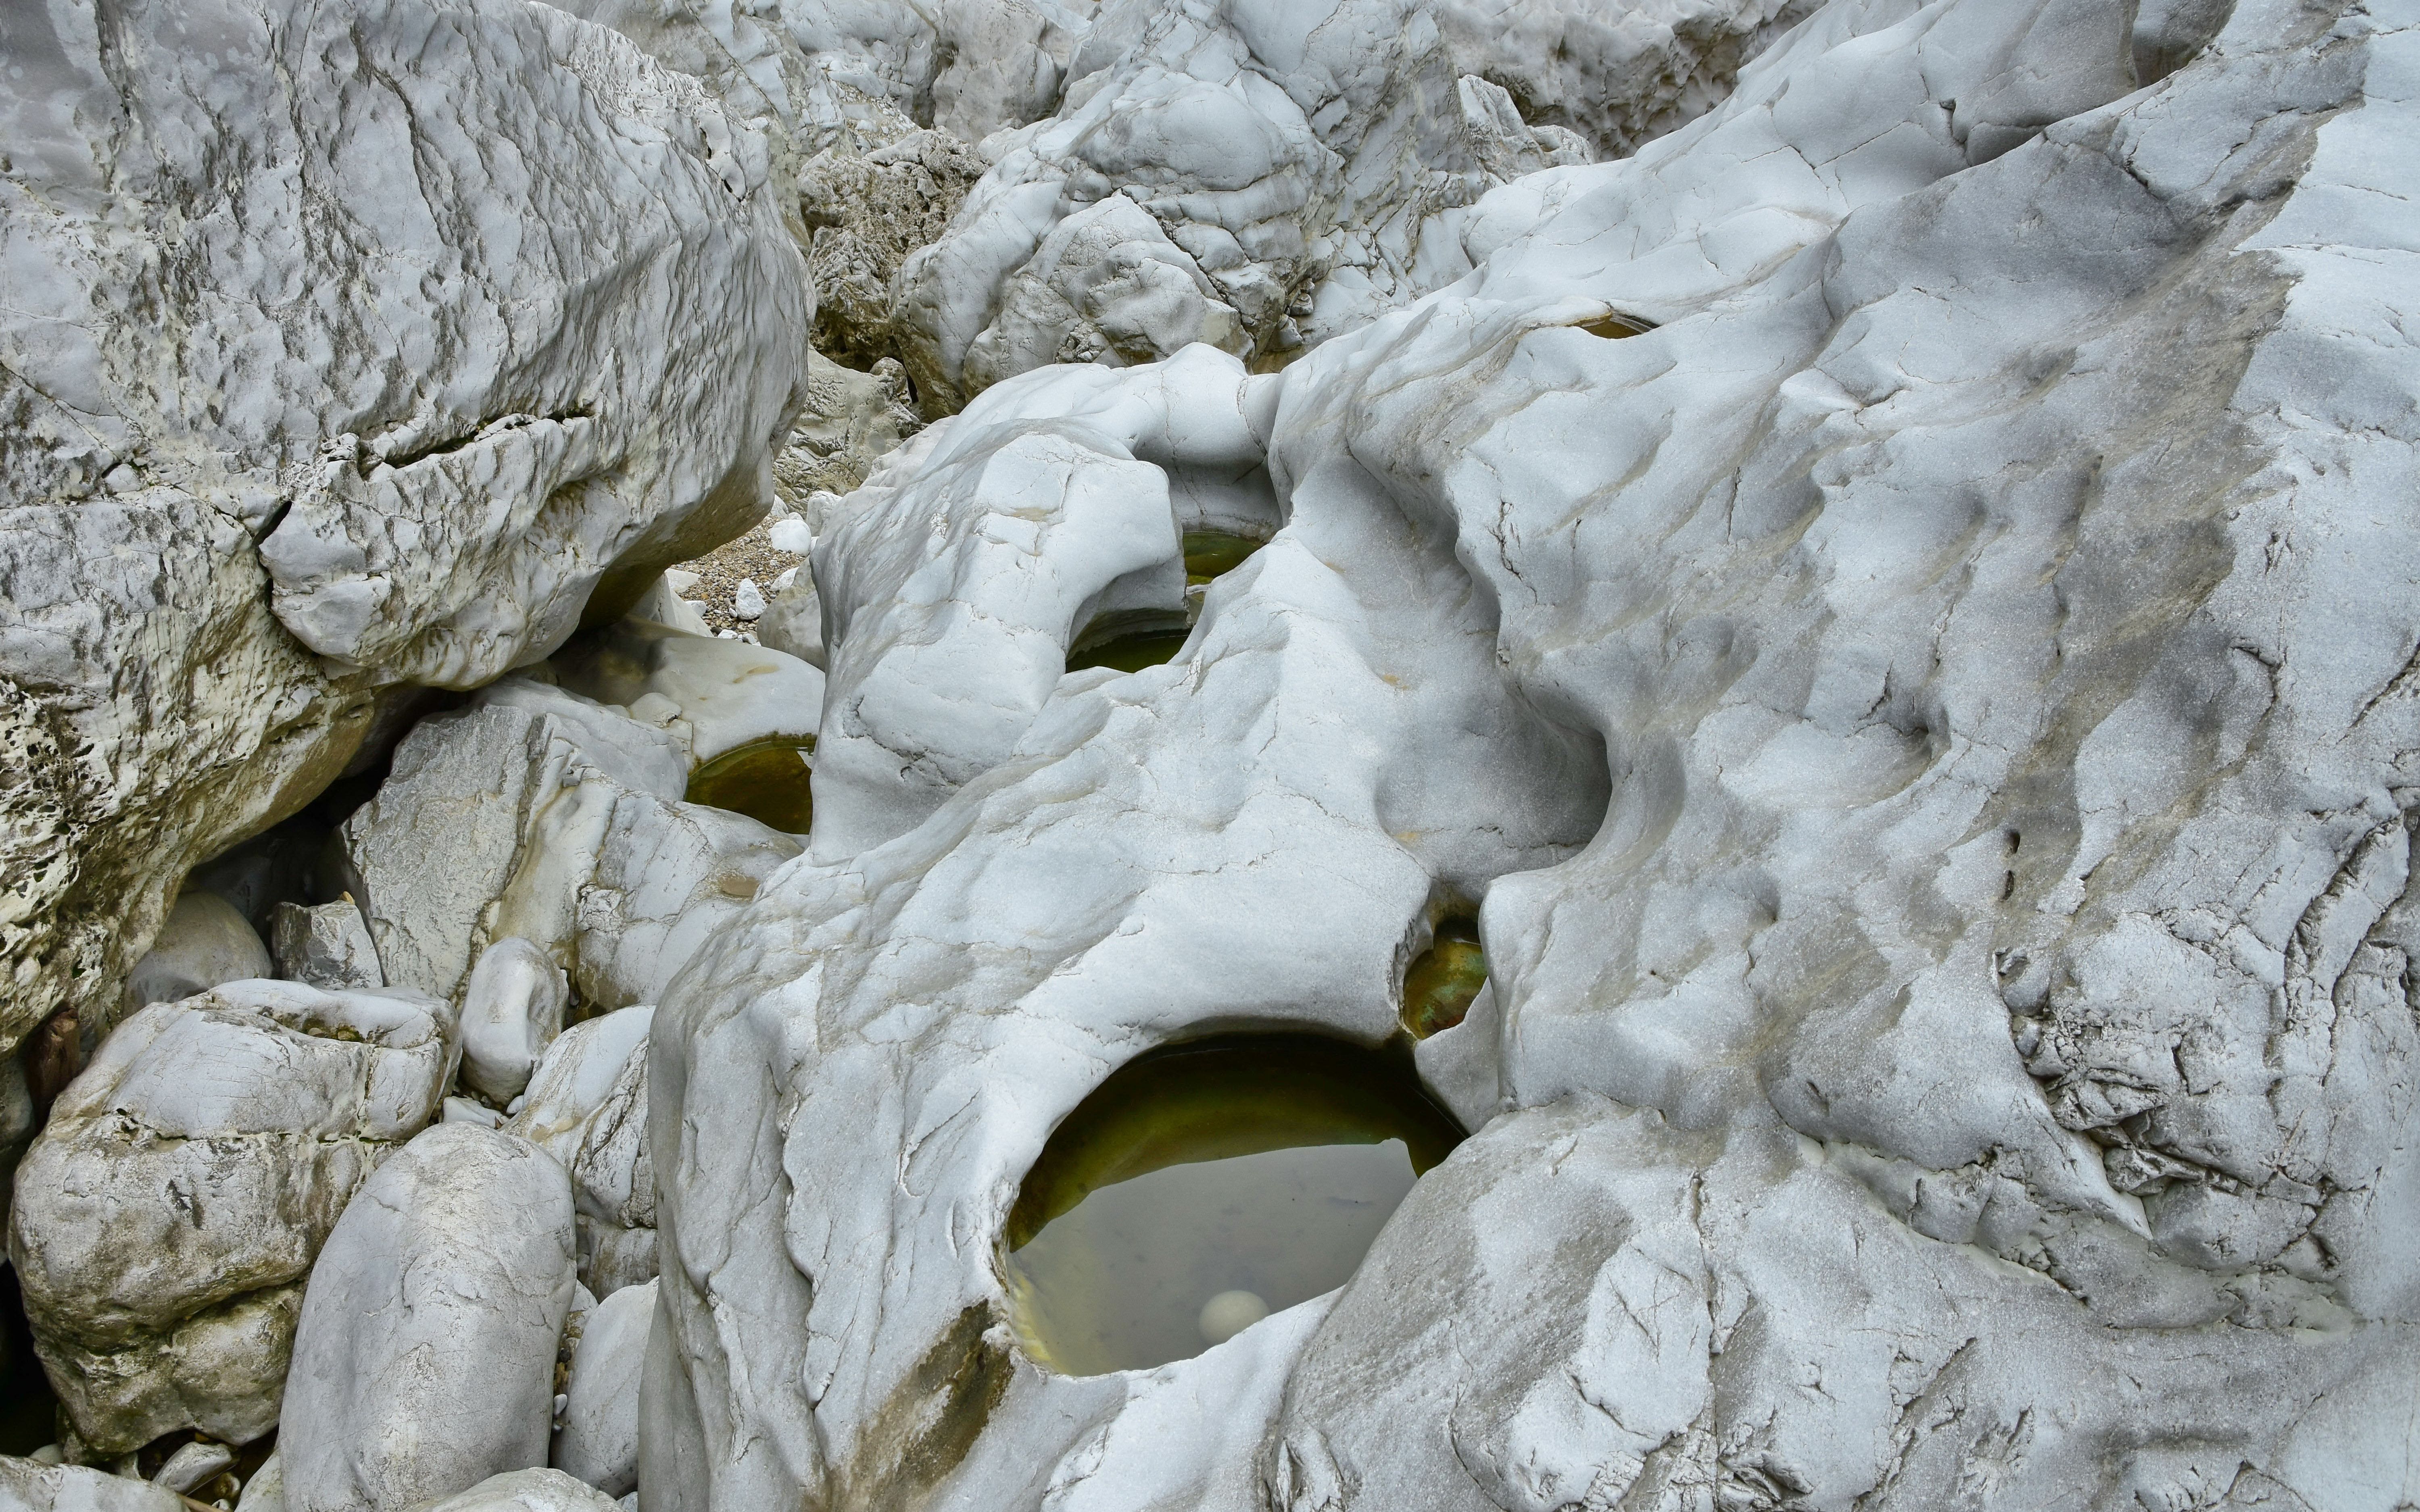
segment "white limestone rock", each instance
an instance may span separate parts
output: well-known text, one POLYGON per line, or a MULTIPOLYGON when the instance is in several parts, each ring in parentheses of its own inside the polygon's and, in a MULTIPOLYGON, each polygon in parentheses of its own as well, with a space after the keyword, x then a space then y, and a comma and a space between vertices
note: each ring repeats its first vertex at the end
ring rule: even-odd
POLYGON ((504 1128, 545 1149, 571 1173, 574 1184, 581 1280, 594 1291, 608 1295, 652 1279, 657 1273, 656 1183, 647 1148, 647 1041, 655 1009, 638 1005, 576 1025, 553 1043, 534 1077, 525 1103, 504 1128))
POLYGON ((1198 346, 1171 362, 1129 374, 1080 367, 1035 374, 921 436, 834 510, 817 539, 815 581, 829 591, 830 675, 815 758, 816 856, 839 857, 911 829, 955 790, 1006 758, 1062 685, 1068 645, 1094 616, 1117 610, 1185 608, 1182 532, 1206 528, 1273 533, 1280 514, 1259 460, 1276 405, 1276 378, 1249 377, 1233 357, 1198 346))
POLYGON ((821 721, 825 673, 780 650, 692 635, 668 634, 644 625, 626 622, 612 628, 581 653, 557 658, 552 666, 560 687, 584 698, 639 712, 644 700, 648 716, 680 741, 690 764, 702 764, 743 745, 770 738, 811 739, 821 721))
MULTIPOLYGON (((738 814, 683 802, 695 725, 668 730, 553 687, 517 677, 483 690, 471 709, 425 720, 399 747, 390 779, 341 832, 356 887, 391 978, 453 996, 462 992, 472 958, 491 940, 519 934, 566 966, 581 1000, 598 1009, 653 1000, 699 940, 799 848, 789 837, 738 814)), ((675 636, 683 647, 667 679, 691 700, 707 739, 744 738, 812 718, 821 678, 812 668, 757 648, 675 636)), ((685 707, 659 697, 671 723, 685 707)))
POLYGON ((384 1512, 465 1492, 491 1476, 544 1465, 550 1436, 557 1345, 575 1292, 571 1186, 560 1164, 524 1140, 468 1124, 444 1123, 427 1131, 392 1157, 355 1196, 322 1250, 303 1303, 279 1437, 286 1512, 384 1512))
POLYGON ((539 947, 525 939, 512 937, 493 942, 482 951, 466 985, 461 1014, 462 1081, 499 1107, 520 1095, 544 1048, 561 1032, 569 995, 566 976, 539 947))
POLYGON ((411 1512, 605 1512, 621 1504, 560 1471, 540 1468, 517 1471, 493 1476, 460 1493, 417 1504, 411 1512))
POLYGON ((9 1512, 184 1512, 184 1503, 165 1489, 89 1467, 42 1463, 14 1456, 0 1456, 0 1508, 9 1512))
POLYGON ((315 906, 280 903, 272 913, 272 949, 279 977, 328 989, 380 988, 386 985, 367 925, 357 903, 348 897, 331 903, 315 906))
MULTIPOLYGON (((151 949, 129 971, 120 1012, 128 1012, 150 1003, 178 1001, 231 981, 273 976, 275 969, 269 951, 249 921, 231 904, 212 892, 194 890, 180 894, 160 929, 151 949)), ((109 1023, 93 1026, 105 1035, 109 1023)))
POLYGON ((710 635, 711 629, 699 604, 682 595, 700 579, 696 574, 675 569, 663 575, 641 595, 628 613, 630 618, 656 623, 699 636, 710 635))
POLYGON ((942 236, 900 266, 892 322, 928 414, 956 408, 991 382, 1053 362, 1146 363, 1199 340, 1267 364, 1453 279, 1469 267, 1456 238, 1460 219, 1486 189, 1539 168, 1589 161, 1591 142, 1625 150, 1720 100, 1742 55, 1795 8, 1783 0, 1673 0, 1613 13, 1541 0, 1511 5, 1396 0, 1324 0, 1311 8, 1270 0, 1131 0, 1106 6, 1071 62, 1063 103, 1054 117, 985 145, 996 160, 942 236), (1539 116, 1583 124, 1589 139, 1539 116), (1528 119, 1504 83, 1532 103, 1528 119))
POLYGON ((229 1443, 247 1443, 274 1426, 305 1276, 350 1196, 390 1150, 428 1124, 454 1067, 454 1019, 443 1004, 405 993, 324 992, 301 983, 248 980, 182 1002, 146 1007, 118 1027, 56 1103, 20 1167, 9 1247, 44 1365, 82 1439, 103 1453, 128 1453, 166 1433, 190 1427, 229 1443))
POLYGON ((697 84, 655 64, 622 39, 540 4, 388 0, 332 9, 283 0, 64 6, 24 12, 0 90, 10 142, 0 187, 11 293, 0 316, 0 468, 10 507, 0 539, 0 949, 9 979, 0 1044, 12 1044, 64 1004, 113 1000, 191 867, 293 810, 344 767, 373 723, 377 687, 396 678, 469 687, 547 654, 590 605, 617 613, 659 570, 743 531, 768 501, 770 454, 784 439, 813 302, 757 138, 733 126, 697 84))
MULTIPOLYGON (((1072 378, 1034 374, 906 445, 816 542, 835 636, 819 781, 868 687, 966 771, 824 802, 813 858, 777 874, 663 999, 648 1072, 663 1273, 642 1421, 650 1512, 788 1504, 1353 1509, 1774 1506, 2388 1504, 2420 1496, 2406 1419, 2420 1381, 2420 1032, 2412 1011, 2415 546, 2410 226, 2414 31, 2364 7, 2244 0, 2205 49, 2180 9, 2047 0, 1836 0, 1757 61, 1722 106, 1621 163, 1554 168, 1495 190, 1455 232, 1468 275, 1287 367, 1262 442, 1284 529, 1208 596, 1187 648, 1166 668, 1062 678, 965 718, 967 657, 857 656, 916 575, 985 560, 951 539, 1011 500, 1150 486, 1072 378), (1394 1031, 1404 950, 1440 893, 1481 901, 1495 1028, 1450 1057, 1459 1087, 1497 1088, 1494 1119, 1416 1189, 1342 1291, 1228 1342, 1289 1341, 1240 1379, 1216 1350, 1146 1374, 1058 1379, 1017 1357, 993 1258, 1016 1187, 1056 1121, 1130 1057, 1211 1025, 1301 1026, 1370 1041, 1394 1031), (991 456, 1049 443, 1050 488, 991 456)), ((981 605, 1058 604, 1061 563, 1124 539, 1046 516, 1019 568, 961 573, 981 605)), ((1025 624, 966 643, 1014 672, 1025 624)))
POLYGON ((571 1364, 566 1403, 554 1437, 551 1464, 611 1497, 619 1497, 633 1490, 637 1485, 640 1387, 649 1329, 655 1315, 658 1287, 653 1280, 617 1289, 602 1301, 589 1316, 571 1364))

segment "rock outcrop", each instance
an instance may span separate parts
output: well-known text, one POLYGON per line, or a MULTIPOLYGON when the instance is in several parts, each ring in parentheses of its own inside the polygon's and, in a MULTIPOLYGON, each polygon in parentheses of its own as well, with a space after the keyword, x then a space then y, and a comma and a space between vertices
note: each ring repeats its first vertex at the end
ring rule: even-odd
POLYGON ((1467 269, 1452 285, 1320 347, 1279 376, 1257 447, 1284 528, 1211 591, 1171 665, 1019 680, 1063 647, 1062 562, 1175 529, 1170 471, 1101 420, 1098 387, 1037 373, 909 442, 816 542, 832 641, 814 859, 776 875, 662 1001, 648 1072, 663 1273, 641 1495, 652 1512, 784 1503, 1344 1508, 1806 1506, 2356 1504, 2418 1496, 2403 1407, 2420 1386, 2420 1087, 2412 984, 2412 559, 2409 219, 2412 28, 2360 6, 1834 1, 1756 61, 1722 106, 1621 163, 1555 167, 1495 189, 1446 232, 1467 269), (1476 901, 1494 994, 1460 1029, 1457 1104, 1493 1119, 1416 1188, 1343 1290, 1146 1376, 1060 1377, 1022 1356, 995 1260, 1016 1187, 1055 1122, 1137 1053, 1220 1025, 1296 1026, 1373 1042, 1395 1030, 1402 966, 1441 895, 1476 901), (1021 573, 1044 616, 966 633, 967 656, 871 655, 919 570, 994 614, 1021 573), (956 769, 888 793, 846 769, 876 686, 956 769), (977 537, 1035 498, 1102 503, 1037 517, 997 589, 977 537), (971 659, 1002 707, 960 728, 971 659))
POLYGON ((306 1275, 354 1192, 390 1151, 429 1123, 455 1066, 454 1018, 442 1003, 404 994, 322 991, 299 983, 251 980, 138 1011, 116 1031, 59 1101, 21 1164, 8 1247, 45 1367, 80 1438, 100 1452, 123 1455, 178 1428, 198 1428, 225 1442, 244 1443, 274 1427, 306 1275))
POLYGON ((613 34, 541 5, 395 0, 347 6, 62 4, 13 21, 0 111, 10 123, 0 196, 11 290, 0 316, 0 948, 8 986, 0 1045, 72 1002, 109 998, 155 934, 186 870, 302 805, 346 766, 374 723, 381 687, 400 681, 470 687, 546 655, 590 610, 616 612, 663 567, 743 531, 769 501, 769 459, 785 440, 812 305, 797 248, 767 190, 765 148, 701 89, 613 34))

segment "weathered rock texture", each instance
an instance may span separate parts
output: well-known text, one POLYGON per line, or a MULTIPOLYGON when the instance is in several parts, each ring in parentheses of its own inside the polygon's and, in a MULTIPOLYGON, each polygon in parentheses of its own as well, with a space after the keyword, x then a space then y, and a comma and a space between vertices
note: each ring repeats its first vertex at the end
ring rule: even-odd
POLYGON ((21 1165, 8 1242, 41 1358, 78 1434, 98 1451, 121 1455, 178 1428, 196 1427, 226 1442, 247 1443, 274 1426, 305 1276, 348 1201, 392 1148, 429 1123, 455 1067, 454 1021, 442 1003, 403 994, 321 991, 300 983, 252 980, 139 1011, 114 1033, 56 1104, 21 1165))
POLYGON ((554 1042, 533 1076, 525 1105, 504 1128, 550 1153, 572 1174, 581 1279, 593 1292, 606 1297, 648 1281, 657 1274, 656 1182, 647 1145, 647 1040, 655 1010, 641 1006, 620 1010, 576 1026, 554 1042))
MULTIPOLYGON (((663 726, 522 676, 485 688, 468 709, 426 719, 398 747, 391 777, 341 832, 347 863, 390 981, 458 1001, 473 964, 492 941, 517 936, 535 944, 566 971, 579 998, 594 1012, 655 1000, 708 932, 753 894, 760 880, 799 849, 791 838, 737 813, 685 802, 691 726, 672 730, 683 707, 657 693, 663 726)), ((820 691, 820 674, 783 656, 799 676, 792 687, 804 697, 820 691)), ((774 700, 777 721, 812 724, 815 711, 774 700)), ((729 646, 748 665, 768 665, 779 654, 729 646)), ((702 675, 684 684, 704 710, 712 683, 702 675)))
POLYGON ((1741 56, 1796 9, 1779 0, 1687 0, 1641 8, 1398 0, 1110 0, 1075 54, 1057 116, 986 146, 998 157, 942 237, 902 265, 895 297, 902 354, 930 413, 954 409, 992 381, 1053 361, 1147 362, 1199 339, 1271 365, 1467 270, 1456 233, 1466 208, 1489 188, 1519 174, 1631 147, 1721 99, 1741 56))
MULTIPOLYGON (((643 1414, 647 1508, 939 1504, 1256 1509, 2393 1505, 2420 1499, 2409 1410, 2420 1385, 2420 1032, 2412 995, 2420 470, 2411 213, 2420 14, 2328 0, 2111 7, 2076 0, 1835 0, 1752 65, 1720 108, 1619 164, 1557 167, 1495 190, 1448 231, 1468 274, 1284 370, 1258 447, 1284 528, 1218 584, 1178 660, 1137 674, 1042 675, 1082 589, 1171 558, 1181 458, 1153 459, 1091 381, 1036 373, 909 442, 815 548, 833 639, 819 782, 881 694, 930 772, 842 778, 813 843, 676 981, 655 1020, 648 1087, 664 1271, 643 1414), (1017 1183, 1055 1122, 1129 1057, 1213 1025, 1295 1025, 1374 1041, 1435 905, 1480 899, 1495 1006, 1461 1027, 1461 1073, 1493 1080, 1497 1116, 1414 1192, 1344 1289, 1159 1371, 1075 1381, 1020 1359, 993 1259, 1017 1183), (914 614, 970 649, 919 662, 914 614), (963 710, 975 656, 999 705, 963 710)), ((1174 381, 1196 356, 1109 381, 1174 381)))
POLYGON ((0 172, 0 485, 9 502, 0 538, 0 1046, 70 1001, 113 995, 192 865, 296 809, 342 769, 371 723, 374 687, 397 679, 469 687, 547 654, 590 606, 630 598, 662 567, 742 531, 768 501, 770 454, 783 441, 813 300, 765 182, 765 148, 687 80, 611 33, 538 4, 383 0, 334 9, 277 0, 9 8, 0 94, 8 147, 0 172))
POLYGON ((447 1122, 413 1140, 363 1186, 322 1250, 303 1303, 279 1437, 286 1512, 394 1512, 470 1489, 493 1475, 542 1467, 547 1458, 557 1349, 575 1290, 570 1184, 558 1163, 522 1139, 473 1125, 447 1122))

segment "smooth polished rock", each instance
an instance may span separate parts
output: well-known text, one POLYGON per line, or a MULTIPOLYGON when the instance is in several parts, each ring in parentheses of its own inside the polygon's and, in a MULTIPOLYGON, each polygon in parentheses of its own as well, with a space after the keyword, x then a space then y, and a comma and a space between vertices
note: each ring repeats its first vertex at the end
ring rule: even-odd
POLYGON ((656 1182, 647 1149, 647 1041, 656 1010, 639 1005, 575 1025, 551 1046, 531 1083, 527 1100, 504 1129, 548 1151, 572 1174, 578 1221, 581 1278, 592 1290, 607 1295, 651 1279, 657 1273, 656 1182))
POLYGON ((605 1298, 589 1315, 571 1365, 565 1407, 554 1437, 551 1464, 613 1498, 633 1491, 637 1484, 640 1387, 648 1335, 656 1311, 658 1285, 654 1281, 622 1288, 605 1298))
MULTIPOLYGON (((519 934, 566 966, 580 998, 594 1009, 653 1000, 707 932, 752 895, 763 877, 799 851, 797 841, 738 814, 679 801, 688 784, 690 728, 669 699, 658 697, 662 725, 527 678, 511 678, 482 691, 470 709, 425 720, 399 748, 392 776, 341 831, 347 857, 390 978, 426 982, 433 992, 459 995, 474 955, 491 940, 519 934)), ((794 724, 821 687, 814 669, 761 649, 677 636, 704 660, 679 662, 701 676, 674 679, 694 701, 709 733, 756 723, 794 724)))
POLYGON ((12 1456, 0 1456, 0 1508, 9 1512, 185 1512, 185 1504, 165 1489, 89 1467, 42 1463, 12 1456))
MULTIPOLYGON (((239 980, 271 978, 277 971, 266 946, 244 916, 218 895, 206 891, 188 891, 178 896, 151 948, 128 974, 121 1014, 151 1003, 180 1000, 239 980)), ((109 1024, 94 1026, 105 1034, 109 1024)))
POLYGON ((392 1512, 468 1490, 491 1476, 544 1465, 549 1446, 557 1349, 576 1286, 571 1182, 557 1161, 522 1139, 471 1124, 444 1122, 398 1150, 359 1191, 322 1249, 303 1302, 279 1434, 286 1512, 392 1512))
POLYGON ((461 1016, 462 1082, 499 1107, 520 1096, 546 1046, 561 1032, 569 995, 566 975, 539 947, 525 939, 511 937, 493 942, 482 951, 466 985, 461 1016))
POLYGON ((417 1504, 411 1512, 602 1512, 620 1505, 613 1497, 606 1496, 560 1471, 541 1468, 518 1471, 491 1477, 458 1494, 417 1504))
POLYGON ((613 34, 543 5, 381 0, 335 12, 283 0, 23 10, 0 90, 10 144, 0 184, 11 293, 0 313, 0 410, 8 510, 0 556, 0 956, 8 973, 0 1045, 11 1045, 65 1004, 112 1004, 193 867, 299 809, 344 769, 374 727, 382 685, 475 687, 551 651, 589 609, 618 613, 660 569, 743 532, 771 500, 771 455, 785 440, 814 302, 760 137, 733 123, 702 87, 613 34))
POLYGON ((115 1031, 59 1101, 20 1166, 9 1248, 45 1367, 80 1437, 100 1451, 126 1454, 175 1429, 196 1427, 225 1443, 248 1443, 275 1425, 303 1282, 349 1198, 392 1149, 422 1131, 435 1113, 456 1060, 455 1020, 443 1003, 402 993, 325 992, 299 983, 247 980, 183 1002, 146 1007, 115 1031))

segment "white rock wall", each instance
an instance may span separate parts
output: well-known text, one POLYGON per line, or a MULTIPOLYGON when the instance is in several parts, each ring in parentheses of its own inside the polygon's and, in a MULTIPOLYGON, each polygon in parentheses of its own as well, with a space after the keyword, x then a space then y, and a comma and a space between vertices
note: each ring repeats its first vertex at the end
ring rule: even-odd
MULTIPOLYGON (((665 999, 649 1065, 664 1304, 645 1387, 644 1501, 658 1511, 799 1499, 1318 1509, 2063 1504, 2387 1506, 2420 1495, 2409 1418, 2420 1291, 2406 1235, 2420 1214, 2408 913, 2412 486, 2408 136, 2419 20, 2361 8, 2242 0, 2221 35, 2196 8, 1837 0, 1749 69, 1723 106, 1622 163, 1557 168, 1497 190, 1456 230, 1471 274, 1284 371, 1265 461, 1285 530, 1213 594, 1187 649, 1166 669, 1063 678, 1002 737, 920 724, 985 756, 861 838, 780 874, 665 999), (1018 1180, 1056 1119, 1135 1053, 1205 1026, 1296 1024, 1374 1040, 1428 907, 1443 892, 1485 899, 1497 1117, 1419 1189, 1324 1315, 1290 1314, 1147 1378, 1052 1379, 1016 1357, 989 1257, 1018 1180)), ((832 668, 827 739, 855 698, 856 576, 985 561, 977 524, 1024 485, 952 471, 1012 423, 1054 437, 1098 399, 1040 377, 910 443, 817 544, 832 668)), ((1063 460, 1067 494, 1138 465, 1098 446, 1063 460)), ((897 685, 950 706, 958 657, 897 685)), ((970 604, 1016 601, 969 569, 970 604)))

